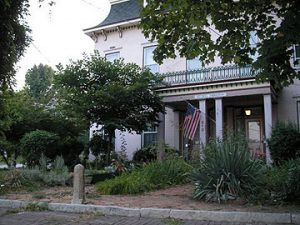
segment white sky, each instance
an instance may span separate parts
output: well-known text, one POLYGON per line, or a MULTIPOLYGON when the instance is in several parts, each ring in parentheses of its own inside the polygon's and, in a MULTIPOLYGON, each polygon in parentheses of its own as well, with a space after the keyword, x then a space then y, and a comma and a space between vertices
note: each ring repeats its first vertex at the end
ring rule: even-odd
POLYGON ((36 64, 42 63, 52 66, 55 70, 55 66, 59 63, 65 64, 69 62, 70 59, 75 60, 81 58, 84 52, 89 53, 93 52, 94 48, 94 43, 91 38, 84 34, 82 30, 99 24, 108 14, 110 7, 109 0, 55 0, 56 4, 51 7, 45 2, 40 9, 38 0, 29 0, 30 6, 30 16, 27 17, 28 24, 32 31, 31 36, 33 40, 31 44, 27 49, 23 57, 18 64, 19 69, 16 75, 17 84, 16 88, 20 89, 24 86, 25 80, 25 75, 28 69, 32 68, 36 64))

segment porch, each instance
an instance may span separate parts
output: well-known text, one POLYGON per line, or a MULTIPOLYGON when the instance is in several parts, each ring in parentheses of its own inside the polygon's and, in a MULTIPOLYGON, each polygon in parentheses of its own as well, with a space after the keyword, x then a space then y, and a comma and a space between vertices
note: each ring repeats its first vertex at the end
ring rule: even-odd
POLYGON ((276 108, 274 104, 277 100, 277 96, 270 83, 258 83, 254 80, 257 73, 250 67, 226 66, 196 71, 180 72, 165 75, 166 86, 156 88, 156 90, 162 98, 167 110, 167 115, 161 115, 161 122, 158 128, 158 142, 163 141, 178 149, 184 154, 188 149, 199 148, 207 143, 209 139, 214 138, 222 139, 226 134, 230 134, 234 132, 243 133, 246 137, 253 156, 265 156, 268 163, 272 162, 268 148, 265 143, 265 140, 270 137, 274 118, 273 113, 276 108), (182 125, 188 101, 195 107, 201 110, 201 114, 199 126, 195 139, 192 142, 184 138, 180 124, 182 125))

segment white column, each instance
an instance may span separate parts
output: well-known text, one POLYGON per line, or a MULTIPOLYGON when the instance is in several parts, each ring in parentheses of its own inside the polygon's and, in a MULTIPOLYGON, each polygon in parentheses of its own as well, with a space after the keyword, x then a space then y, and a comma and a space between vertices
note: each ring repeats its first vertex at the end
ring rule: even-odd
POLYGON ((164 156, 164 152, 165 134, 165 114, 161 113, 159 113, 159 118, 160 122, 157 128, 157 138, 158 148, 157 157, 158 161, 162 161, 164 156))
MULTIPOLYGON (((268 94, 264 95, 264 109, 265 133, 265 139, 269 139, 271 137, 272 129, 272 103, 271 94, 268 94)), ((270 151, 268 146, 266 144, 266 162, 267 164, 271 164, 272 162, 270 151)))
POLYGON ((215 110, 216 126, 216 138, 221 139, 223 138, 223 109, 222 98, 217 98, 219 99, 215 99, 215 110))
POLYGON ((205 100, 200 100, 199 103, 199 108, 201 112, 200 117, 200 128, 199 132, 200 138, 200 145, 205 145, 207 143, 208 135, 208 131, 207 126, 208 128, 207 119, 207 101, 205 100))
POLYGON ((180 137, 179 133, 180 134, 179 128, 180 126, 180 120, 179 122, 180 118, 179 113, 178 111, 174 111, 174 145, 175 149, 178 149, 179 150, 180 137))
POLYGON ((160 120, 159 124, 157 128, 157 140, 158 144, 160 142, 164 143, 165 141, 165 114, 161 113, 159 113, 159 120, 160 120))

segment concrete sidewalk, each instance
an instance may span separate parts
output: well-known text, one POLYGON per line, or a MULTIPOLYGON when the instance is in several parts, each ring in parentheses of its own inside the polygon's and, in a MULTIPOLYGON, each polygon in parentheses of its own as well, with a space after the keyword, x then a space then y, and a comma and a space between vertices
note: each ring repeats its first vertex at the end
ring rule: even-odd
MULTIPOLYGON (((273 213, 251 212, 232 212, 189 210, 166 209, 152 208, 129 208, 108 206, 92 205, 67 204, 57 203, 36 203, 14 200, 0 200, 0 207, 5 208, 24 208, 30 204, 50 211, 52 212, 44 212, 52 215, 60 215, 61 212, 78 213, 90 214, 91 213, 97 215, 97 214, 106 215, 105 218, 109 218, 122 217, 122 220, 130 220, 138 221, 150 219, 154 222, 148 224, 159 224, 164 219, 170 219, 184 221, 184 224, 209 224, 206 222, 215 222, 212 224, 281 224, 300 224, 300 214, 284 213, 273 213), (201 221, 207 223, 200 223, 201 221)), ((36 214, 32 212, 27 212, 24 214, 36 214)), ((94 224, 104 224, 102 223, 91 223, 94 224)), ((103 223, 106 224, 116 224, 114 223, 103 223)), ((15 224, 13 223, 4 223, 7 224, 15 224)), ((135 223, 127 223, 131 225, 135 223)), ((23 222, 22 225, 26 225, 23 222)))

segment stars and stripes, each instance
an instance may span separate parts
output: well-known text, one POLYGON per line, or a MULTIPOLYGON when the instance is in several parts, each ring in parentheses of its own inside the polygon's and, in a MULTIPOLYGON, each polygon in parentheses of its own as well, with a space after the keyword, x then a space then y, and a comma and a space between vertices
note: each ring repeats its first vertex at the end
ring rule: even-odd
POLYGON ((195 136, 195 134, 199 126, 200 118, 200 110, 196 108, 192 105, 189 102, 188 105, 184 120, 183 129, 183 133, 184 137, 189 138, 187 139, 193 140, 195 136))

